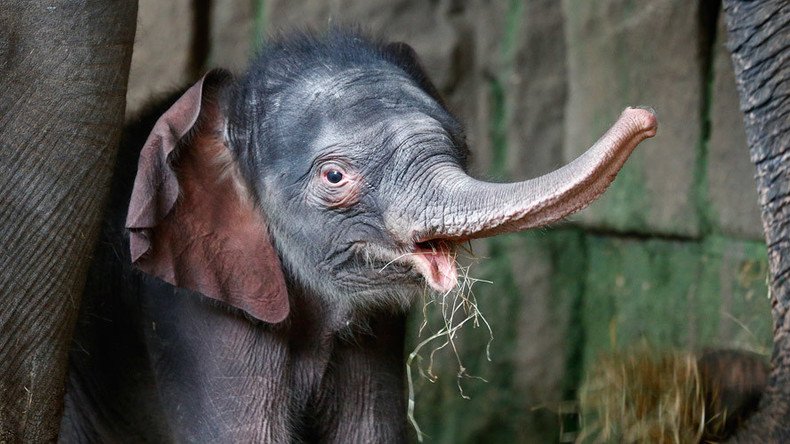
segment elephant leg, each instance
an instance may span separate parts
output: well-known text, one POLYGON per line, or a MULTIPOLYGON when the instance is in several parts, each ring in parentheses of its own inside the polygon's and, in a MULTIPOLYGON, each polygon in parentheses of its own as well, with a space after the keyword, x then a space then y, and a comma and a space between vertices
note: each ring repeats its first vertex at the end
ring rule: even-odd
POLYGON ((116 0, 52 1, 2 0, 0 6, 0 213, 0 333, 0 442, 50 442, 57 439, 62 408, 68 352, 93 245, 96 238, 123 119, 126 87, 136 21, 137 1, 116 0))
POLYGON ((728 33, 728 46, 731 51, 745 124, 751 159, 756 167, 756 179, 769 258, 771 303, 774 322, 774 346, 769 386, 762 399, 759 410, 736 435, 735 440, 749 442, 790 442, 790 313, 790 193, 790 80, 790 4, 785 0, 743 1, 739 0, 724 0, 728 33))
POLYGON ((320 393, 316 410, 318 417, 316 427, 321 442, 385 442, 389 443, 406 442, 406 404, 404 394, 404 340, 405 322, 404 317, 386 318, 371 321, 371 331, 354 337, 338 337, 320 393))
POLYGON ((178 441, 195 442, 290 442, 292 399, 289 371, 290 365, 287 339, 283 333, 258 325, 218 304, 180 289, 170 294, 148 292, 144 297, 144 326, 147 346, 161 402, 161 410, 165 415, 171 433, 178 441))

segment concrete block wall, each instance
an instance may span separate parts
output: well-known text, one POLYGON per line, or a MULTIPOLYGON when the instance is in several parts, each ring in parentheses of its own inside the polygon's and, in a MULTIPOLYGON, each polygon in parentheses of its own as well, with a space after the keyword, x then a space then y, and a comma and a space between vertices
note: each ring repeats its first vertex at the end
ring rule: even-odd
POLYGON ((629 161, 617 181, 604 196, 577 218, 582 225, 620 231, 696 236, 700 234, 700 216, 696 210, 695 172, 700 156, 698 147, 702 139, 701 113, 703 98, 703 73, 698 23, 699 3, 682 0, 607 0, 595 1, 569 0, 563 2, 567 28, 569 98, 567 106, 565 159, 578 156, 614 121, 625 106, 632 105, 648 105, 656 109, 660 118, 658 136, 639 147, 629 161))
MULTIPOLYGON (((460 355, 467 372, 489 380, 461 379, 466 399, 460 396, 456 382, 457 360, 445 350, 436 354, 437 382, 417 379, 417 417, 430 442, 551 442, 572 440, 578 427, 573 400, 587 368, 599 353, 645 340, 659 347, 735 347, 766 353, 770 348, 770 313, 765 282, 767 268, 755 186, 717 1, 651 0, 319 0, 173 1, 141 0, 137 39, 130 82, 128 114, 138 110, 145 97, 169 91, 197 78, 209 66, 223 66, 240 73, 263 35, 292 27, 325 28, 328 23, 361 23, 385 38, 410 43, 454 112, 466 122, 475 175, 497 180, 521 179, 542 174, 570 161, 596 140, 626 105, 650 105, 656 109, 660 124, 658 136, 642 144, 603 198, 557 227, 475 243, 472 248, 482 260, 472 266, 470 275, 494 282, 475 286, 476 297, 494 332, 490 363, 486 357, 487 332, 482 328, 465 331, 459 339, 460 355)), ((418 308, 413 316, 411 347, 415 344, 422 314, 418 308)))
POLYGON ((718 19, 716 31, 717 36, 713 50, 712 75, 708 85, 710 105, 708 111, 709 138, 706 147, 707 161, 703 173, 706 180, 707 206, 705 210, 712 229, 727 236, 743 239, 763 240, 763 232, 754 177, 755 172, 746 148, 746 134, 740 114, 733 111, 739 109, 739 100, 735 85, 734 73, 729 53, 725 45, 725 28, 723 14, 718 19))
POLYGON ((170 92, 181 87, 192 79, 190 71, 191 43, 195 31, 192 27, 192 2, 188 0, 176 0, 164 3, 153 0, 141 0, 138 5, 138 19, 127 93, 127 115, 139 109, 153 97, 170 92))

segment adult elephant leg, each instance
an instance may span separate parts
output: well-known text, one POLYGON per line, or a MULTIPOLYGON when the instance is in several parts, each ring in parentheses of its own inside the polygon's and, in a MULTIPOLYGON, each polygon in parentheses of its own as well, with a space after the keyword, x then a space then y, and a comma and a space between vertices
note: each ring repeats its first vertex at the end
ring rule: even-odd
POLYGON ((137 1, 124 0, 2 0, 0 6, 0 300, 0 442, 51 442, 57 438, 62 406, 68 350, 92 247, 96 236, 123 118, 126 86, 136 21, 137 1))
POLYGON ((736 441, 755 442, 790 442, 790 315, 788 311, 790 307, 790 4, 785 0, 741 1, 724 0, 728 33, 728 45, 732 54, 742 110, 744 114, 751 159, 756 167, 756 177, 769 258, 771 302, 774 321, 774 346, 770 384, 761 402, 760 409, 736 435, 736 441))

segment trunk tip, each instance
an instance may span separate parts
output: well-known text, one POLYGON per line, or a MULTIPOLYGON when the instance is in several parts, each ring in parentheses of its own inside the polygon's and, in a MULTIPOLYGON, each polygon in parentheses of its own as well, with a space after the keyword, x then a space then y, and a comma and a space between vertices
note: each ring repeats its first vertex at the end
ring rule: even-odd
POLYGON ((646 139, 656 135, 658 125, 656 112, 652 107, 646 106, 638 106, 634 107, 629 107, 624 110, 620 118, 626 118, 630 120, 634 126, 635 132, 640 132, 644 133, 646 139))

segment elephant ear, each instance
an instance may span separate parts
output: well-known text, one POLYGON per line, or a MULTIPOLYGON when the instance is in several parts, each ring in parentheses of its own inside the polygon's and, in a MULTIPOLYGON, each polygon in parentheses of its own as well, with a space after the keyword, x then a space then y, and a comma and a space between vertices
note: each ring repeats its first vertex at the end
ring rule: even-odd
POLYGON ((271 323, 281 322, 289 313, 289 303, 281 264, 271 242, 264 214, 257 208, 224 137, 225 117, 218 97, 231 79, 226 71, 214 70, 189 89, 157 122, 142 149, 126 222, 130 235, 131 258, 134 265, 143 271, 176 286, 186 288, 239 308, 257 319, 271 323))

